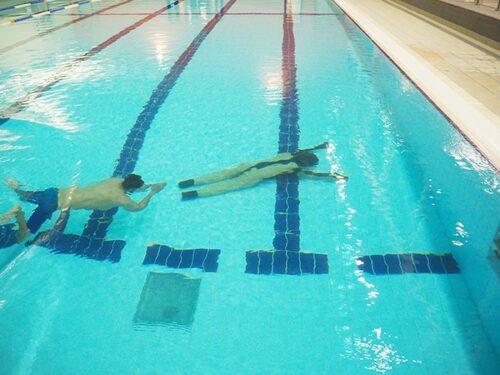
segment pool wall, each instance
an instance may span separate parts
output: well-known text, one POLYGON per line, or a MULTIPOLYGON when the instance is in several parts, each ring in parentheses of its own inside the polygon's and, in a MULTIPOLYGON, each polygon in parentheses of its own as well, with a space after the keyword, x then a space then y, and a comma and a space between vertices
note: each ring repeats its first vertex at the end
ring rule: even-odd
MULTIPOLYGON (((451 251, 457 260, 482 321, 464 321, 465 326, 473 325, 480 329, 482 324, 491 339, 497 353, 500 354, 500 331, 496 312, 500 310, 500 292, 498 278, 491 264, 490 250, 498 225, 500 202, 498 191, 498 177, 492 166, 479 153, 450 123, 439 111, 427 109, 433 105, 417 90, 408 90, 408 78, 401 74, 400 91, 391 90, 391 84, 384 79, 387 75, 379 74, 378 84, 383 93, 389 94, 386 98, 395 122, 409 152, 407 154, 409 173, 414 176, 414 181, 420 180, 416 188, 422 187, 422 191, 414 192, 421 196, 422 204, 427 205, 429 210, 436 207, 441 222, 436 231, 444 230, 449 240, 449 248, 442 250, 442 254, 451 251)), ((471 316, 468 312, 462 312, 462 317, 471 316)), ((460 299, 466 297, 458 295, 454 297, 460 299)))
MULTIPOLYGON (((475 328, 485 330, 491 340, 497 354, 500 355, 500 330, 497 311, 500 311, 500 290, 498 277, 494 269, 497 265, 491 264, 500 260, 491 258, 491 246, 499 224, 500 196, 498 189, 499 177, 495 169, 463 135, 453 123, 414 82, 410 84, 410 80, 397 64, 367 33, 365 29, 357 28, 358 32, 376 44, 381 52, 376 63, 377 53, 364 64, 371 64, 370 69, 380 69, 375 76, 380 92, 386 93, 387 105, 405 144, 409 178, 416 182, 416 194, 420 194, 423 204, 429 205, 428 211, 437 208, 440 224, 436 231, 444 231, 449 239, 449 248, 441 249, 443 253, 451 251, 458 262, 462 273, 469 289, 469 294, 477 308, 480 319, 472 311, 460 311, 464 322, 464 335, 473 340, 470 333, 475 328), (400 77, 400 90, 394 90, 394 84, 386 79, 394 74, 400 77), (394 64, 388 64, 386 57, 394 64), (417 191, 422 186, 425 190, 417 191)), ((468 297, 460 294, 453 297, 458 300, 468 297)), ((349 24, 344 22, 344 27, 349 24)))

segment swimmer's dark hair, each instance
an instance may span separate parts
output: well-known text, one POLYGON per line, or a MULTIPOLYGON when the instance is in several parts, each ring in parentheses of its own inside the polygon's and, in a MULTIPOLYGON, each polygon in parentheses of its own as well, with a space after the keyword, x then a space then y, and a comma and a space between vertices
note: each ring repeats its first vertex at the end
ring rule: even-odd
POLYGON ((144 181, 142 180, 141 176, 134 174, 128 174, 124 179, 122 183, 122 188, 126 191, 132 191, 141 187, 144 185, 144 181))
POLYGON ((293 158, 292 159, 298 166, 303 167, 307 167, 312 166, 318 164, 319 160, 317 156, 313 153, 309 151, 298 151, 293 154, 293 158))

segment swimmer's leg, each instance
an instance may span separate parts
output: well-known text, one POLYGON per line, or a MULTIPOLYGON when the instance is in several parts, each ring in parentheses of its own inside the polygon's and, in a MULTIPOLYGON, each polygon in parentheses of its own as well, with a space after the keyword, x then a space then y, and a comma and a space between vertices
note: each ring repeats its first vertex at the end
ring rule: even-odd
POLYGON ((250 168, 256 163, 250 162, 248 163, 242 163, 232 167, 219 171, 208 174, 191 179, 185 180, 178 183, 178 186, 182 188, 188 187, 196 185, 208 184, 218 182, 227 179, 235 177, 239 175, 250 168))
POLYGON ((258 169, 252 169, 234 178, 218 182, 204 188, 197 190, 186 191, 182 193, 182 199, 184 200, 193 199, 197 197, 203 197, 216 195, 226 193, 226 192, 238 190, 254 186, 263 180, 259 173, 258 169))
MULTIPOLYGON (((16 192, 16 193, 22 201, 30 201, 34 193, 33 191, 25 191, 20 188, 21 185, 16 181, 16 180, 8 178, 5 181, 6 185, 16 192)), ((36 204, 38 203, 36 202, 31 202, 36 204)))
POLYGON ((19 208, 16 213, 16 219, 18 226, 18 230, 16 233, 16 239, 18 243, 22 242, 30 233, 24 215, 24 213, 20 207, 19 208))

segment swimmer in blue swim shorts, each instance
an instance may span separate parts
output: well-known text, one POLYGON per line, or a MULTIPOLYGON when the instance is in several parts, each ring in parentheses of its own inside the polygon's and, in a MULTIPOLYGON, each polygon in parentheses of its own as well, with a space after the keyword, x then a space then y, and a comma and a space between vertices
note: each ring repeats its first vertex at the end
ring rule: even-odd
POLYGON ((306 169, 317 164, 319 159, 312 151, 328 147, 328 143, 326 142, 312 148, 301 150, 291 153, 279 153, 274 157, 258 161, 242 163, 229 168, 202 176, 182 181, 177 184, 181 188, 185 188, 205 184, 212 184, 197 190, 191 190, 182 192, 182 199, 187 200, 199 197, 205 197, 254 186, 264 180, 283 175, 296 173, 300 176, 312 178, 330 178, 347 180, 348 176, 338 172, 319 173, 306 169))
POLYGON ((19 183, 11 179, 6 179, 6 184, 16 192, 21 200, 36 204, 37 206, 27 223, 29 229, 31 233, 35 233, 46 220, 50 219, 55 210, 76 209, 101 210, 103 211, 117 207, 122 207, 128 211, 139 211, 145 208, 152 197, 166 186, 164 182, 153 184, 145 184, 141 177, 135 174, 130 174, 123 178, 110 178, 85 187, 75 186, 67 188, 51 188, 41 191, 26 191, 21 189, 19 183), (149 192, 140 202, 136 202, 127 195, 137 191, 143 191, 150 188, 149 192))
POLYGON ((17 205, 3 215, 0 220, 0 248, 6 248, 22 242, 29 234, 29 231, 25 219, 24 214, 20 206, 21 205, 17 205), (17 229, 15 228, 15 224, 6 224, 11 218, 16 217, 17 229))

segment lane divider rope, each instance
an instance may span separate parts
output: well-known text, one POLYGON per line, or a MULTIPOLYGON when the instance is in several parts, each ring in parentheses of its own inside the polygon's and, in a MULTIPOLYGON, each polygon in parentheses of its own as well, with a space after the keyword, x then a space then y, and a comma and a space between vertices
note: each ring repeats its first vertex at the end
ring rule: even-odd
MULTIPOLYGON (((99 0, 82 0, 82 1, 70 4, 65 6, 61 6, 56 8, 49 9, 10 20, 6 22, 0 24, 2 26, 10 25, 21 22, 26 20, 40 17, 46 15, 51 14, 65 10, 70 9, 83 5, 91 3, 101 1, 99 0)), ((47 3, 51 1, 56 1, 54 0, 38 0, 33 2, 19 5, 15 7, 19 8, 23 5, 24 7, 39 3, 45 2, 47 3)), ((0 11, 8 9, 6 8, 2 8, 0 11)))

